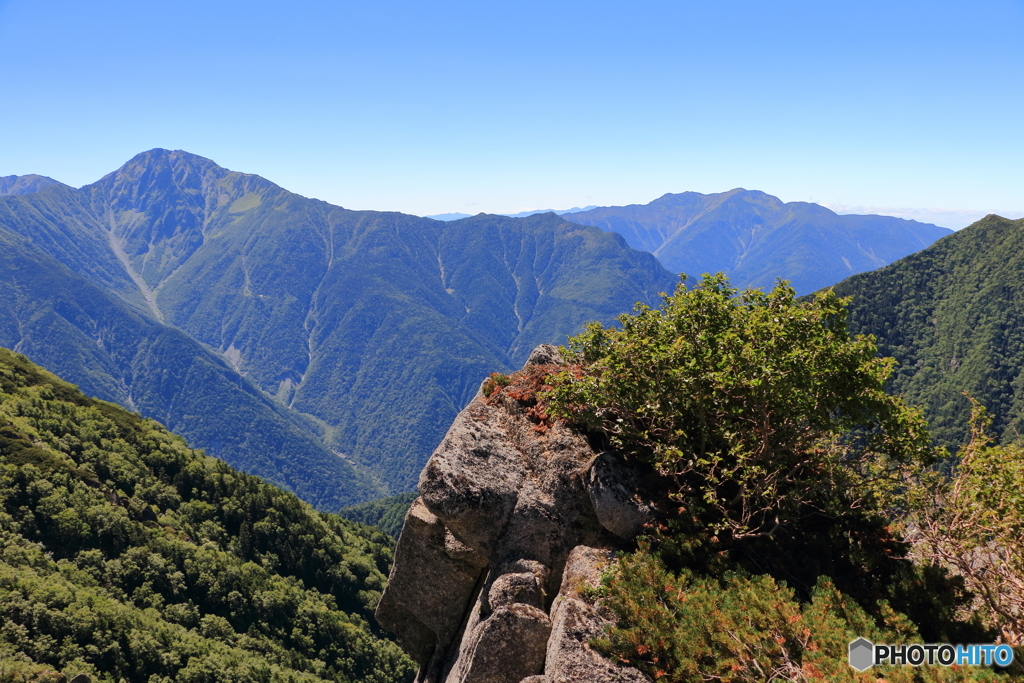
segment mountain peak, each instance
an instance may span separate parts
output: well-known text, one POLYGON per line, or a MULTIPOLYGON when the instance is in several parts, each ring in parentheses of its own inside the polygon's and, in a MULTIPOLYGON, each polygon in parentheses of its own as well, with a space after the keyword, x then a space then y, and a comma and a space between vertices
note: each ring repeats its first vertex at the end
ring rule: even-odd
POLYGON ((90 194, 94 203, 108 216, 109 229, 122 251, 117 257, 128 266, 133 279, 155 290, 163 280, 194 253, 206 240, 206 228, 216 212, 232 213, 259 207, 267 197, 288 194, 284 189, 258 176, 235 172, 220 166, 210 159, 184 151, 156 148, 136 155, 118 169, 82 189, 90 194))
POLYGON ((162 148, 154 148, 134 156, 118 169, 108 174, 92 185, 106 188, 120 194, 127 190, 133 195, 150 195, 154 191, 164 191, 174 187, 181 191, 207 193, 216 185, 231 191, 237 183, 229 183, 230 187, 226 187, 222 180, 230 177, 245 186, 244 191, 253 191, 257 185, 264 191, 285 191, 281 187, 257 175, 241 173, 225 168, 208 158, 183 150, 170 150, 162 148))
POLYGON ((191 184, 203 176, 211 174, 220 177, 230 172, 209 159, 180 150, 168 150, 160 148, 155 148, 136 155, 116 170, 106 175, 94 185, 108 185, 141 184, 140 191, 145 192, 152 189, 152 183, 164 183, 171 182, 191 184))

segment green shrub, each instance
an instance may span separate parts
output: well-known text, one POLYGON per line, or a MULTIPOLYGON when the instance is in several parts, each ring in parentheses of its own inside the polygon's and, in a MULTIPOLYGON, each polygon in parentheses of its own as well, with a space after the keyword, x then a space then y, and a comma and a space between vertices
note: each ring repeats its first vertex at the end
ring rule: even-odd
POLYGON ((936 472, 924 472, 910 492, 910 508, 905 521, 914 540, 914 553, 920 560, 948 568, 963 578, 975 597, 973 608, 988 625, 999 630, 1003 641, 1016 646, 1024 646, 1024 448, 1019 445, 991 446, 990 419, 982 405, 970 398, 973 407, 971 417, 971 441, 958 454, 958 463, 951 478, 936 472))
POLYGON ((504 387, 508 386, 512 380, 508 375, 501 373, 491 373, 484 383, 482 389, 484 396, 489 398, 497 391, 504 387))
POLYGON ((619 623, 593 645, 616 661, 637 667, 659 682, 686 683, 701 681, 761 681, 782 680, 875 681, 877 677, 893 683, 917 681, 981 681, 1002 679, 990 669, 883 666, 859 673, 847 665, 847 644, 861 636, 873 642, 894 643, 922 642, 914 623, 882 601, 877 607, 877 616, 870 615, 853 600, 841 593, 828 578, 820 578, 809 601, 799 602, 791 588, 767 575, 754 576, 741 572, 726 572, 721 578, 698 575, 691 571, 671 572, 651 548, 642 543, 639 551, 621 558, 604 580, 605 604, 617 615, 619 623))
MULTIPOLYGON (((635 552, 622 558, 606 583, 602 599, 619 616, 618 624, 596 645, 610 655, 669 681, 874 680, 877 670, 860 676, 846 664, 847 643, 862 635, 877 642, 985 642, 994 634, 962 612, 970 600, 961 581, 936 565, 915 565, 905 557, 909 547, 885 516, 909 481, 937 460, 920 413, 883 390, 894 361, 877 358, 873 339, 847 334, 845 301, 827 292, 801 302, 784 282, 770 292, 736 292, 722 275, 706 276, 688 291, 684 280, 657 310, 640 305, 614 329, 595 324, 569 342, 566 368, 545 377, 536 412, 573 422, 633 467, 650 467, 663 477, 671 504, 635 552)), ((997 676, 992 670, 931 669, 882 669, 887 681, 987 680, 997 676)))
POLYGON ((783 282, 768 294, 755 289, 737 293, 722 274, 705 277, 688 291, 684 279, 657 311, 639 304, 634 315, 620 316, 621 329, 591 324, 584 333, 569 340, 569 361, 583 366, 583 372, 564 372, 548 379, 554 387, 546 396, 550 412, 605 436, 614 450, 641 458, 675 481, 675 498, 707 531, 727 540, 769 535, 814 513, 835 516, 874 504, 874 494, 899 482, 905 469, 928 464, 934 455, 920 414, 883 390, 894 361, 877 358, 873 339, 847 335, 845 301, 825 292, 810 302, 796 302, 793 289, 783 282))

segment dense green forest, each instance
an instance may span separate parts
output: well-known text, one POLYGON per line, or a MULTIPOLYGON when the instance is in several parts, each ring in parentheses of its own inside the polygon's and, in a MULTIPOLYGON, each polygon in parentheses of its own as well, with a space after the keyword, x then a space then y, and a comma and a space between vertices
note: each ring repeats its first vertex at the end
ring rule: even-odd
POLYGON ((992 432, 1005 443, 1017 441, 1024 430, 1024 299, 1024 249, 1024 220, 1009 220, 993 215, 941 240, 930 247, 879 270, 848 278, 833 289, 839 296, 850 296, 850 332, 875 335, 881 355, 894 357, 898 363, 890 385, 891 391, 904 395, 909 403, 923 406, 934 440, 953 451, 968 440, 970 404, 961 392, 966 392, 986 407, 993 418, 992 432))
POLYGON ((355 522, 378 527, 394 538, 398 538, 404 522, 405 515, 411 505, 418 495, 416 492, 408 492, 342 508, 339 512, 340 516, 355 522))
POLYGON ((199 682, 232 681, 363 681, 383 683, 411 680, 414 668, 405 655, 371 621, 392 557, 393 541, 381 531, 318 512, 288 493, 192 449, 160 425, 105 402, 89 398, 18 354, 0 349, 0 615, 0 679, 7 681, 59 681, 84 672, 101 681, 199 682))

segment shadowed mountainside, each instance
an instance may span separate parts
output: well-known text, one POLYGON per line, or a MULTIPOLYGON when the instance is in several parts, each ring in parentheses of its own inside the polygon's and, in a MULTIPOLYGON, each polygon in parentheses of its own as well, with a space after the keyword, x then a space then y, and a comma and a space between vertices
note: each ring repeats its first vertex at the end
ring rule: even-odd
POLYGON ((78 384, 88 394, 119 403, 184 433, 191 441, 243 469, 275 483, 327 509, 377 494, 381 490, 369 477, 332 453, 302 419, 271 401, 223 359, 181 331, 161 323, 146 315, 144 306, 132 306, 88 278, 74 272, 23 239, 0 227, 0 344, 22 352, 78 384))

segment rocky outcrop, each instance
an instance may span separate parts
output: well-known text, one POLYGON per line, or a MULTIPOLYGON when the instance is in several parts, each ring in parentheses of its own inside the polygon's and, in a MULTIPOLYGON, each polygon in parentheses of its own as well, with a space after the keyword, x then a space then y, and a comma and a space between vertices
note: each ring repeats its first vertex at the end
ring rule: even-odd
MULTIPOLYGON (((401 646, 421 664, 416 683, 556 683, 648 680, 639 671, 611 663, 589 647, 590 640, 602 632, 613 616, 585 599, 582 589, 598 584, 600 574, 623 539, 630 539, 658 512, 645 496, 645 482, 611 457, 595 452, 584 436, 562 423, 540 424, 523 403, 500 392, 488 399, 480 394, 461 412, 423 470, 419 483, 420 498, 411 506, 400 538, 388 586, 377 609, 377 620, 395 633, 401 646)), ((561 363, 557 348, 544 344, 532 353, 526 365, 561 363)))
POLYGON ((552 631, 547 645, 545 674, 547 683, 569 683, 574 682, 605 683, 617 682, 641 683, 649 680, 633 667, 617 666, 592 649, 589 644, 593 638, 602 635, 605 626, 613 620, 613 616, 585 599, 582 594, 585 588, 598 588, 602 571, 613 558, 613 553, 606 549, 577 546, 567 560, 561 588, 551 608, 552 631))
POLYGON ((392 596, 380 603, 376 614, 381 623, 401 623, 404 627, 394 629, 400 644, 414 659, 421 660, 432 653, 436 640, 449 641, 455 636, 461 624, 465 605, 473 595, 487 560, 459 542, 424 505, 420 499, 412 504, 405 520, 404 542, 396 548, 395 565, 415 567, 416 571, 391 572, 392 596), (400 601, 392 598, 399 595, 404 598, 400 601), (423 590, 423 586, 430 586, 432 590, 423 590))

